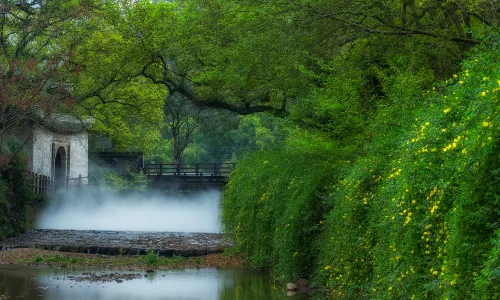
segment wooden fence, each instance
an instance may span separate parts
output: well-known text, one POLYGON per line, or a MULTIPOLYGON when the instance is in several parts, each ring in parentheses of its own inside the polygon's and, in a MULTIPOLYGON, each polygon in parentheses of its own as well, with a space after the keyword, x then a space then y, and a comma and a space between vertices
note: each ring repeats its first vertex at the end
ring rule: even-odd
POLYGON ((43 195, 55 190, 75 188, 79 188, 83 186, 89 185, 91 178, 87 177, 83 177, 80 175, 76 178, 66 178, 65 180, 57 181, 52 180, 49 176, 41 175, 33 172, 29 172, 27 179, 30 187, 35 194, 43 195))
POLYGON ((29 172, 28 177, 28 182, 30 187, 35 194, 46 194, 50 191, 51 191, 53 187, 53 183, 50 177, 49 176, 41 175, 37 174, 33 172, 29 172))

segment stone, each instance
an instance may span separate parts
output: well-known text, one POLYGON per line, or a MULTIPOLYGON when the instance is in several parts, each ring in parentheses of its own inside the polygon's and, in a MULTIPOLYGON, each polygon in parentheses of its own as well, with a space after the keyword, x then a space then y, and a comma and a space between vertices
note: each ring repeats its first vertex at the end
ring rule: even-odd
POLYGON ((287 287, 286 290, 289 291, 297 291, 298 289, 298 287, 293 283, 287 283, 287 287))

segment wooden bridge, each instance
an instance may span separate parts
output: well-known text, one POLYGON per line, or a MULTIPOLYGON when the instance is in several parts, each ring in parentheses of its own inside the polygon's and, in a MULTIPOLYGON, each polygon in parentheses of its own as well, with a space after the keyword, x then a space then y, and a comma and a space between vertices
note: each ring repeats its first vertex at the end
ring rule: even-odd
POLYGON ((225 185, 228 177, 236 165, 233 163, 198 163, 194 164, 146 164, 145 172, 152 182, 152 186, 155 188, 180 188, 180 189, 216 187, 221 187, 225 185))
MULTIPOLYGON (((152 188, 169 189, 181 189, 204 188, 216 187, 219 188, 225 185, 228 177, 234 168, 236 163, 198 163, 194 164, 146 164, 144 171, 150 180, 152 188)), ((27 178, 28 183, 32 190, 36 194, 46 194, 57 190, 79 188, 90 186, 98 187, 100 185, 95 178, 87 177, 67 178, 60 181, 54 181, 49 177, 30 172, 27 178)))

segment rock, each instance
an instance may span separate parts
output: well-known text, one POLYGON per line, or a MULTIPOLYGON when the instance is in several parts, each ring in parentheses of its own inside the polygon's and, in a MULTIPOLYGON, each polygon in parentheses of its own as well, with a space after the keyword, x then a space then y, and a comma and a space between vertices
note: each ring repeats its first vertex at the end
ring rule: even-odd
POLYGON ((305 279, 301 278, 300 280, 299 278, 295 284, 297 287, 299 292, 302 293, 309 293, 310 281, 309 281, 305 279))
POLYGON ((293 283, 287 283, 287 287, 286 290, 289 291, 297 291, 298 289, 298 287, 293 283))

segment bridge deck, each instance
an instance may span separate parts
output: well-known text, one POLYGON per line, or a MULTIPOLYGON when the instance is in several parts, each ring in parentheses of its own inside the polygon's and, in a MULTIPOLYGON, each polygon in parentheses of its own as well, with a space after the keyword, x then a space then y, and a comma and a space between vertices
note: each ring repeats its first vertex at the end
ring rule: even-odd
POLYGON ((195 256, 201 256, 209 254, 221 252, 231 244, 225 241, 222 234, 208 233, 186 233, 164 232, 141 232, 119 231, 90 231, 68 230, 40 230, 30 230, 23 234, 14 238, 10 238, 0 241, 0 250, 4 250, 14 248, 36 248, 66 252, 74 252, 98 254, 113 255, 134 255, 147 254, 150 249, 162 256, 182 256, 186 257, 195 256))

